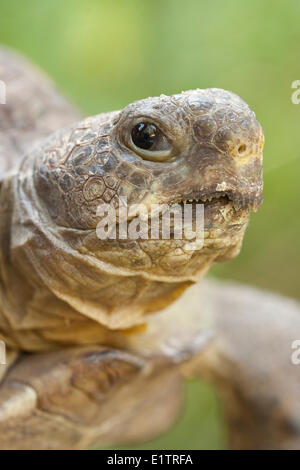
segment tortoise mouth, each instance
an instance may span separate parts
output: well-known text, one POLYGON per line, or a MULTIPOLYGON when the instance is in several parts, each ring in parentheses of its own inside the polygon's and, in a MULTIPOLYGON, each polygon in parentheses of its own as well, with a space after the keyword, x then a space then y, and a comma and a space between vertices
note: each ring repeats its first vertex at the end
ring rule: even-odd
POLYGON ((183 205, 190 204, 194 206, 197 204, 203 204, 205 208, 212 206, 225 206, 231 204, 236 210, 252 208, 256 213, 263 199, 262 192, 256 192, 244 194, 240 192, 233 190, 229 190, 225 191, 213 191, 205 192, 191 193, 183 197, 175 203, 183 205))
POLYGON ((215 205, 226 205, 230 203, 231 201, 234 205, 235 204, 234 199, 229 196, 228 194, 224 193, 215 193, 207 195, 202 195, 199 197, 185 198, 180 201, 179 204, 184 207, 186 205, 191 205, 195 206, 198 204, 203 204, 204 206, 205 207, 215 205))

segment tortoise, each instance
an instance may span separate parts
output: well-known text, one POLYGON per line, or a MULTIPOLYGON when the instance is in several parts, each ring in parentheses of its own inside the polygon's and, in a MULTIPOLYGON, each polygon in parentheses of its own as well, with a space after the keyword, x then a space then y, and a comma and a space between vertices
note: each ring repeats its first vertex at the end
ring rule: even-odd
MULTIPOLYGON (((199 282, 213 264, 231 259, 239 253, 251 210, 257 211, 262 201, 262 154, 264 139, 262 128, 248 105, 234 93, 220 89, 192 90, 173 95, 148 98, 132 103, 121 110, 86 118, 60 94, 50 80, 25 59, 3 47, 0 51, 0 77, 6 85, 6 104, 0 106, 0 128, 1 202, 0 231, 1 247, 0 338, 7 346, 7 365, 0 368, 0 447, 4 449, 76 449, 141 441, 160 433, 174 421, 182 404, 182 384, 185 377, 201 377, 214 383, 224 401, 230 447, 238 448, 298 447, 300 427, 296 410, 297 388, 295 372, 285 360, 299 323, 299 306, 296 302, 250 288, 212 280, 199 282), (190 244, 188 237, 175 238, 176 220, 171 221, 171 238, 99 238, 99 207, 105 203, 119 211, 125 199, 131 205, 146 207, 147 217, 153 204, 191 208, 193 216, 190 229, 194 227, 196 204, 204 206, 204 230, 202 244, 190 244), (272 337, 286 348, 284 357, 273 358, 272 337), (284 385, 273 368, 279 366, 287 381, 284 385), (289 398, 284 388, 289 383, 289 398), (260 362, 255 354, 261 349, 260 362)), ((137 220, 137 215, 127 212, 127 222, 137 220)))

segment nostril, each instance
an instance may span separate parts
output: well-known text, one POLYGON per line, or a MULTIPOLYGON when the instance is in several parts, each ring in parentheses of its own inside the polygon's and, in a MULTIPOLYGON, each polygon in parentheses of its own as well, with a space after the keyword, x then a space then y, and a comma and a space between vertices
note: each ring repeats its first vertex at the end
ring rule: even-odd
POLYGON ((241 155, 243 155, 246 151, 247 148, 245 144, 241 144, 238 148, 238 153, 241 155))

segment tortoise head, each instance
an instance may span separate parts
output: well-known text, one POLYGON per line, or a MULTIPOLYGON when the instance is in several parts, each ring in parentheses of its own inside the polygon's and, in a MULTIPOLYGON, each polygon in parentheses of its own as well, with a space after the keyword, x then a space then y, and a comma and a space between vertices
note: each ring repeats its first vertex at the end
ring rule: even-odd
POLYGON ((109 313, 127 305, 133 312, 135 303, 144 311, 154 310, 167 303, 185 287, 200 278, 214 262, 227 260, 238 254, 248 221, 251 207, 256 211, 262 200, 262 164, 263 132, 253 113, 246 103, 233 93, 219 89, 198 90, 168 96, 163 95, 135 102, 122 110, 93 117, 52 136, 34 158, 34 165, 24 162, 33 174, 30 196, 42 217, 45 237, 56 246, 56 253, 65 245, 63 259, 55 259, 51 275, 59 286, 60 297, 72 302, 81 313, 83 308, 73 300, 79 290, 81 298, 96 300, 109 313), (124 220, 136 227, 141 225, 141 212, 129 212, 132 205, 143 207, 143 220, 151 220, 153 205, 182 208, 182 215, 188 205, 191 211, 190 229, 194 228, 198 205, 204 206, 203 241, 199 244, 189 244, 184 231, 181 237, 175 236, 177 218, 171 217, 169 239, 151 238, 151 230, 140 230, 140 238, 130 237, 130 232, 120 238, 118 228, 124 220), (109 205, 116 217, 110 219, 99 210, 104 203, 109 205), (105 221, 112 236, 99 237, 99 226, 105 221), (124 208, 125 200, 127 205, 121 222, 120 213, 124 208), (110 230, 115 220, 117 224, 116 232, 110 230), (62 264, 70 268, 58 268, 62 264))

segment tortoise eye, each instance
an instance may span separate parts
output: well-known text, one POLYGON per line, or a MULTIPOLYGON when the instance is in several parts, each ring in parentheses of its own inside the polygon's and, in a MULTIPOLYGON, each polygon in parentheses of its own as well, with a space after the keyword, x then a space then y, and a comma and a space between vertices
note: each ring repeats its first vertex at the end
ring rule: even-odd
POLYGON ((151 149, 159 132, 156 126, 153 124, 142 122, 133 127, 131 134, 132 140, 135 145, 139 148, 147 150, 151 149))
POLYGON ((163 161, 169 158, 171 151, 171 146, 169 142, 162 131, 154 124, 146 121, 135 124, 131 131, 131 142, 129 142, 129 146, 139 154, 143 158, 147 160, 158 161, 163 161))

